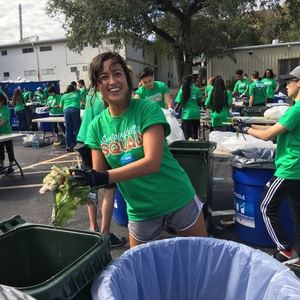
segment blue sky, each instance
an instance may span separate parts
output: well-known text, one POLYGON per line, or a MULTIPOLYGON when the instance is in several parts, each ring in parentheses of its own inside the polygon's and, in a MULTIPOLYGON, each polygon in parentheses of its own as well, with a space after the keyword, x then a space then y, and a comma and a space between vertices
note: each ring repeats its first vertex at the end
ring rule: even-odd
POLYGON ((49 18, 46 14, 45 11, 47 0, 10 0, 6 0, 4 6, 3 4, 4 0, 2 0, 1 10, 0 33, 0 45, 4 44, 19 43, 20 34, 19 19, 19 3, 22 7, 23 38, 30 36, 38 36, 40 40, 45 40, 65 37, 65 31, 63 30, 61 21, 49 18))

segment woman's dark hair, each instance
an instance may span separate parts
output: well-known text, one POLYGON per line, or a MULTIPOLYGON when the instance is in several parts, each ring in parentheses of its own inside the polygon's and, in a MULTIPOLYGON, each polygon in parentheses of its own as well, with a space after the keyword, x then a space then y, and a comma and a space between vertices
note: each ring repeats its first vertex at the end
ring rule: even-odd
POLYGON ((55 86, 51 86, 47 89, 49 94, 52 93, 56 93, 56 91, 54 87, 55 86))
POLYGON ((64 93, 66 94, 67 93, 74 92, 75 91, 75 87, 72 85, 68 85, 64 93))
POLYGON ((23 98, 22 94, 19 88, 16 88, 14 91, 12 98, 12 106, 15 106, 17 102, 20 102, 24 104, 25 102, 23 98))
POLYGON ((275 76, 273 71, 271 70, 273 69, 266 69, 266 71, 264 73, 263 78, 266 78, 267 77, 266 74, 268 71, 270 74, 270 78, 274 78, 275 76))
POLYGON ((215 111, 218 113, 220 113, 223 108, 223 107, 228 105, 228 99, 224 82, 225 81, 221 78, 223 77, 219 77, 214 80, 214 82, 213 87, 210 98, 210 108, 213 112, 215 111))
MULTIPOLYGON (((130 72, 125 61, 124 60, 118 53, 114 52, 106 52, 98 55, 92 60, 89 70, 89 77, 91 84, 92 87, 95 87, 95 91, 97 91, 99 82, 101 82, 99 78, 99 74, 103 71, 103 66, 104 62, 111 59, 111 63, 110 68, 112 69, 116 64, 120 64, 124 72, 126 79, 128 87, 128 97, 130 100, 131 96, 131 91, 133 87, 133 84, 131 80, 130 72)), ((103 100, 105 103, 105 108, 106 106, 107 108, 108 104, 104 98, 103 100)))
POLYGON ((1 93, 0 96, 0 102, 2 102, 4 103, 2 104, 7 106, 7 99, 4 95, 4 94, 1 93))
POLYGON ((192 74, 188 74, 184 76, 183 75, 182 82, 182 93, 181 104, 184 106, 187 102, 190 97, 191 91, 191 85, 193 84, 193 80, 194 78, 192 74))

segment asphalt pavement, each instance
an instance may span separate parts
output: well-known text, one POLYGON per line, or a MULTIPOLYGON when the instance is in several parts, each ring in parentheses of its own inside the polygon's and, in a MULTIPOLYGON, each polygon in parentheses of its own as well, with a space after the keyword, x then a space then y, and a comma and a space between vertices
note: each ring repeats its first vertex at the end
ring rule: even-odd
MULTIPOLYGON (((65 153, 64 146, 53 147, 52 145, 37 149, 23 146, 22 139, 14 141, 14 149, 16 158, 22 168, 25 176, 21 177, 19 170, 15 167, 15 175, 7 176, 0 175, 0 221, 8 219, 15 215, 19 215, 28 223, 52 225, 51 220, 51 215, 53 203, 51 192, 42 195, 38 192, 42 185, 43 178, 50 172, 52 165, 69 167, 75 163, 75 153, 65 153)), ((237 237, 235 227, 225 228, 220 224, 220 220, 233 215, 234 202, 233 197, 233 182, 231 178, 231 168, 226 159, 214 159, 213 167, 212 198, 212 205, 213 215, 209 224, 210 233, 213 238, 223 239, 238 242, 260 250, 271 255, 277 249, 260 247, 248 244, 237 237)), ((67 227, 86 231, 89 227, 89 220, 86 207, 79 207, 73 218, 68 221, 67 227)), ((111 231, 119 237, 125 236, 128 242, 121 247, 112 249, 111 254, 113 258, 119 257, 129 248, 127 227, 122 226, 112 220, 111 227, 111 231)), ((300 279, 300 268, 291 266, 290 268, 300 279)), ((171 238, 175 236, 164 231, 162 238, 171 238)), ((99 209, 98 219, 101 224, 101 213, 99 209)), ((102 198, 102 191, 100 190, 100 201, 102 198)))

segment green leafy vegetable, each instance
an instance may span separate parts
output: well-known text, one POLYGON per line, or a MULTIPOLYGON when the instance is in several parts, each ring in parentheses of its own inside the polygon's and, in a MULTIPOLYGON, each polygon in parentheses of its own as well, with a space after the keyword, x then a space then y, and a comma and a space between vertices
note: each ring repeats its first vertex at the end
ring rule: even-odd
POLYGON ((66 167, 62 168, 58 168, 53 165, 51 173, 46 176, 43 181, 43 186, 40 190, 41 195, 47 191, 53 191, 53 201, 52 218, 52 222, 54 226, 59 226, 63 228, 67 225, 67 221, 75 214, 78 205, 82 206, 87 204, 88 195, 90 191, 90 186, 72 186, 67 179, 72 176, 71 175, 66 167))

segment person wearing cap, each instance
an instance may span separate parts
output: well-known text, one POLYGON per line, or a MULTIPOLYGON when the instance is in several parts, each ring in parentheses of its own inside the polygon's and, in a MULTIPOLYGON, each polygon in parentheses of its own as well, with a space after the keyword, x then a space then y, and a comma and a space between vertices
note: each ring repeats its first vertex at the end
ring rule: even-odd
POLYGON ((45 101, 43 91, 41 87, 38 87, 36 92, 34 94, 34 98, 35 96, 36 100, 42 104, 44 104, 45 101))
POLYGON ((284 264, 294 264, 300 267, 299 254, 300 226, 300 195, 299 191, 300 179, 300 86, 300 65, 288 74, 280 76, 280 78, 288 80, 286 89, 289 97, 294 97, 295 101, 295 105, 287 109, 283 116, 272 126, 253 125, 244 124, 241 120, 235 119, 234 128, 238 131, 263 140, 272 140, 277 136, 277 147, 275 159, 276 172, 266 185, 261 199, 260 208, 265 225, 270 236, 273 241, 277 246, 278 250, 274 253, 273 257, 284 264), (280 217, 278 214, 278 209, 283 200, 288 197, 296 229, 296 238, 292 244, 287 237, 280 217))

